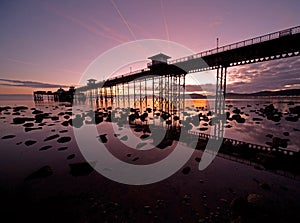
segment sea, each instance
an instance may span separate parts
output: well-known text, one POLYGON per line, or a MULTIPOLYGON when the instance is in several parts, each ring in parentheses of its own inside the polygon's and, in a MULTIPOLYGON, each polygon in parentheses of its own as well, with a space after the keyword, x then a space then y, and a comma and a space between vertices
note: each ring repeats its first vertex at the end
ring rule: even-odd
MULTIPOLYGON (((216 157, 207 169, 200 171, 198 165, 203 151, 195 151, 188 162, 182 163, 178 171, 158 181, 143 185, 128 184, 109 178, 109 173, 115 171, 113 167, 103 167, 101 174, 81 164, 92 161, 103 165, 108 161, 104 159, 87 160, 84 153, 92 142, 85 142, 85 147, 80 149, 73 126, 62 124, 72 117, 72 107, 69 103, 45 102, 34 103, 32 95, 0 95, 0 107, 10 106, 7 110, 0 111, 0 193, 2 200, 1 209, 12 221, 29 220, 33 222, 225 222, 230 222, 237 217, 233 214, 235 205, 255 207, 247 216, 255 222, 268 219, 274 222, 291 222, 295 219, 299 220, 298 211, 300 207, 300 182, 298 178, 272 172, 233 160, 222 157, 216 157), (38 123, 33 120, 20 124, 14 124, 13 119, 17 117, 32 117, 34 111, 49 113, 50 117, 38 123), (23 105, 29 108, 15 113, 12 108, 23 105), (41 168, 47 169, 46 174, 39 172, 41 168), (30 122, 30 128, 23 125, 30 122)), ((286 150, 298 152, 300 148, 299 121, 291 111, 300 104, 300 98, 281 98, 226 99, 225 107, 232 118, 235 110, 239 109, 239 115, 246 120, 242 124, 233 119, 227 119, 224 137, 261 145, 270 145, 274 137, 287 140, 286 150), (260 112, 271 105, 283 115, 280 119, 275 121, 269 119, 260 112)), ((128 163, 144 168, 156 161, 158 156, 161 161, 172 153, 174 144, 168 149, 150 148, 149 140, 145 139, 134 148, 130 148, 130 138, 126 137, 131 131, 126 125, 110 128, 109 123, 103 122, 97 126, 98 138, 114 156, 128 163)), ((190 99, 185 102, 187 117, 201 113, 205 116, 209 111, 209 103, 203 99, 190 99)), ((150 180, 159 174, 164 174, 168 166, 162 165, 161 170, 141 175, 128 176, 139 179, 148 176, 150 180)), ((209 134, 211 129, 207 122, 201 121, 199 126, 193 126, 192 130, 209 134)), ((144 132, 133 132, 140 138, 144 132)), ((191 151, 185 150, 180 154, 183 156, 191 151)), ((178 156, 174 159, 180 162, 182 157, 178 156)), ((86 111, 84 106, 76 110, 86 111)), ((87 125, 81 127, 85 131, 87 125)), ((243 211, 236 214, 245 214, 243 211)))

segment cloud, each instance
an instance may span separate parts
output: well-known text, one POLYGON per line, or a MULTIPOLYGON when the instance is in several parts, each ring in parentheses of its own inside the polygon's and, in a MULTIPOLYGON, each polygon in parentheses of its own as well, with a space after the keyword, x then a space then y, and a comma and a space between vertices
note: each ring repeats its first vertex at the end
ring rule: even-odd
POLYGON ((65 85, 55 84, 44 83, 42 82, 32 81, 18 80, 4 79, 0 78, 0 85, 3 86, 20 87, 37 88, 60 88, 60 87, 64 88, 68 88, 70 86, 65 85))
POLYGON ((291 88, 292 86, 299 89, 300 78, 299 80, 300 68, 300 59, 295 57, 293 58, 289 58, 260 63, 252 64, 239 67, 234 67, 229 69, 227 77, 228 82, 227 86, 228 92, 245 93, 249 93, 267 90, 275 90, 291 88))

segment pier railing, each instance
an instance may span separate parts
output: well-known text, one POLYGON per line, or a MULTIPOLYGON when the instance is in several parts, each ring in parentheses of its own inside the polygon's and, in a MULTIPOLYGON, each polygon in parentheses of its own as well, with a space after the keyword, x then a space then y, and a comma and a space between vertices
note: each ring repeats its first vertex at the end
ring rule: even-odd
POLYGON ((167 63, 172 64, 173 64, 190 60, 203 57, 222 52, 239 48, 263 42, 280 38, 285 36, 294 35, 300 33, 300 25, 295 27, 279 31, 261 36, 246 40, 231 44, 205 51, 192 55, 173 60, 172 60, 167 63))

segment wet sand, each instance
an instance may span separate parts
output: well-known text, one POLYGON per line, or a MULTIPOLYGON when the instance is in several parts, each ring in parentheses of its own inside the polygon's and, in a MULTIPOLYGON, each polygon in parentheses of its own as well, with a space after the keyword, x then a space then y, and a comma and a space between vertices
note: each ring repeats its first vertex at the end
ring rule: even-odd
MULTIPOLYGON (((208 168, 202 171, 197 170, 203 151, 195 150, 189 161, 176 173, 170 177, 160 182, 142 186, 135 186, 122 184, 109 180, 95 171, 84 166, 75 167, 77 163, 86 162, 76 143, 71 125, 61 125, 72 116, 68 107, 48 105, 48 108, 38 108, 45 113, 50 112, 49 117, 45 116, 41 122, 29 120, 21 124, 11 124, 14 117, 26 117, 31 118, 30 114, 36 110, 30 108, 18 111, 11 109, 2 112, 2 124, 10 128, 1 128, 1 165, 0 174, 1 212, 12 221, 47 222, 300 222, 298 211, 300 207, 300 181, 262 170, 218 156, 208 168), (33 122, 35 126, 27 127, 22 125, 33 122), (26 132, 25 128, 39 128, 43 129, 33 129, 26 132), (21 114, 11 115, 14 111, 21 114), (35 175, 40 168, 44 168, 35 175)), ((112 131, 109 127, 111 123, 103 122, 97 125, 100 143, 107 144, 107 148, 118 158, 126 162, 139 165, 153 162, 167 156, 173 149, 176 143, 164 149, 155 148, 151 150, 142 150, 149 145, 149 140, 142 141, 147 145, 141 145, 137 150, 126 147, 122 142, 130 141, 123 133, 124 127, 117 132, 112 131)), ((135 132, 136 136, 142 136, 142 132, 135 132)))

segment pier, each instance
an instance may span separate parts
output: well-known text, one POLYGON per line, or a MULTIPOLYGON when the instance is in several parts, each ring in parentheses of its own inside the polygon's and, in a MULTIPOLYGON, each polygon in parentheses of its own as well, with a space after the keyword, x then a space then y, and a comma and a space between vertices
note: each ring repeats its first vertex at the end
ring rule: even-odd
POLYGON ((42 102, 46 101, 51 102, 68 102, 72 103, 74 98, 75 91, 75 87, 71 86, 68 91, 63 90, 65 89, 59 88, 56 92, 48 91, 34 91, 33 93, 35 103, 36 102, 42 102))
POLYGON ((214 115, 214 136, 217 139, 222 139, 224 135, 225 107, 227 68, 247 64, 256 63, 298 56, 300 55, 300 26, 291 28, 242 41, 209 50, 185 57, 173 60, 168 56, 161 53, 148 58, 151 62, 148 63, 146 68, 124 74, 105 80, 98 81, 94 79, 88 80, 88 85, 77 88, 74 100, 76 103, 82 94, 92 103, 96 102, 100 107, 128 107, 139 110, 141 114, 147 109, 154 111, 163 112, 170 115, 166 118, 166 122, 172 122, 172 117, 176 116, 182 119, 185 108, 185 78, 188 73, 202 72, 208 70, 216 70, 216 87, 214 115))

